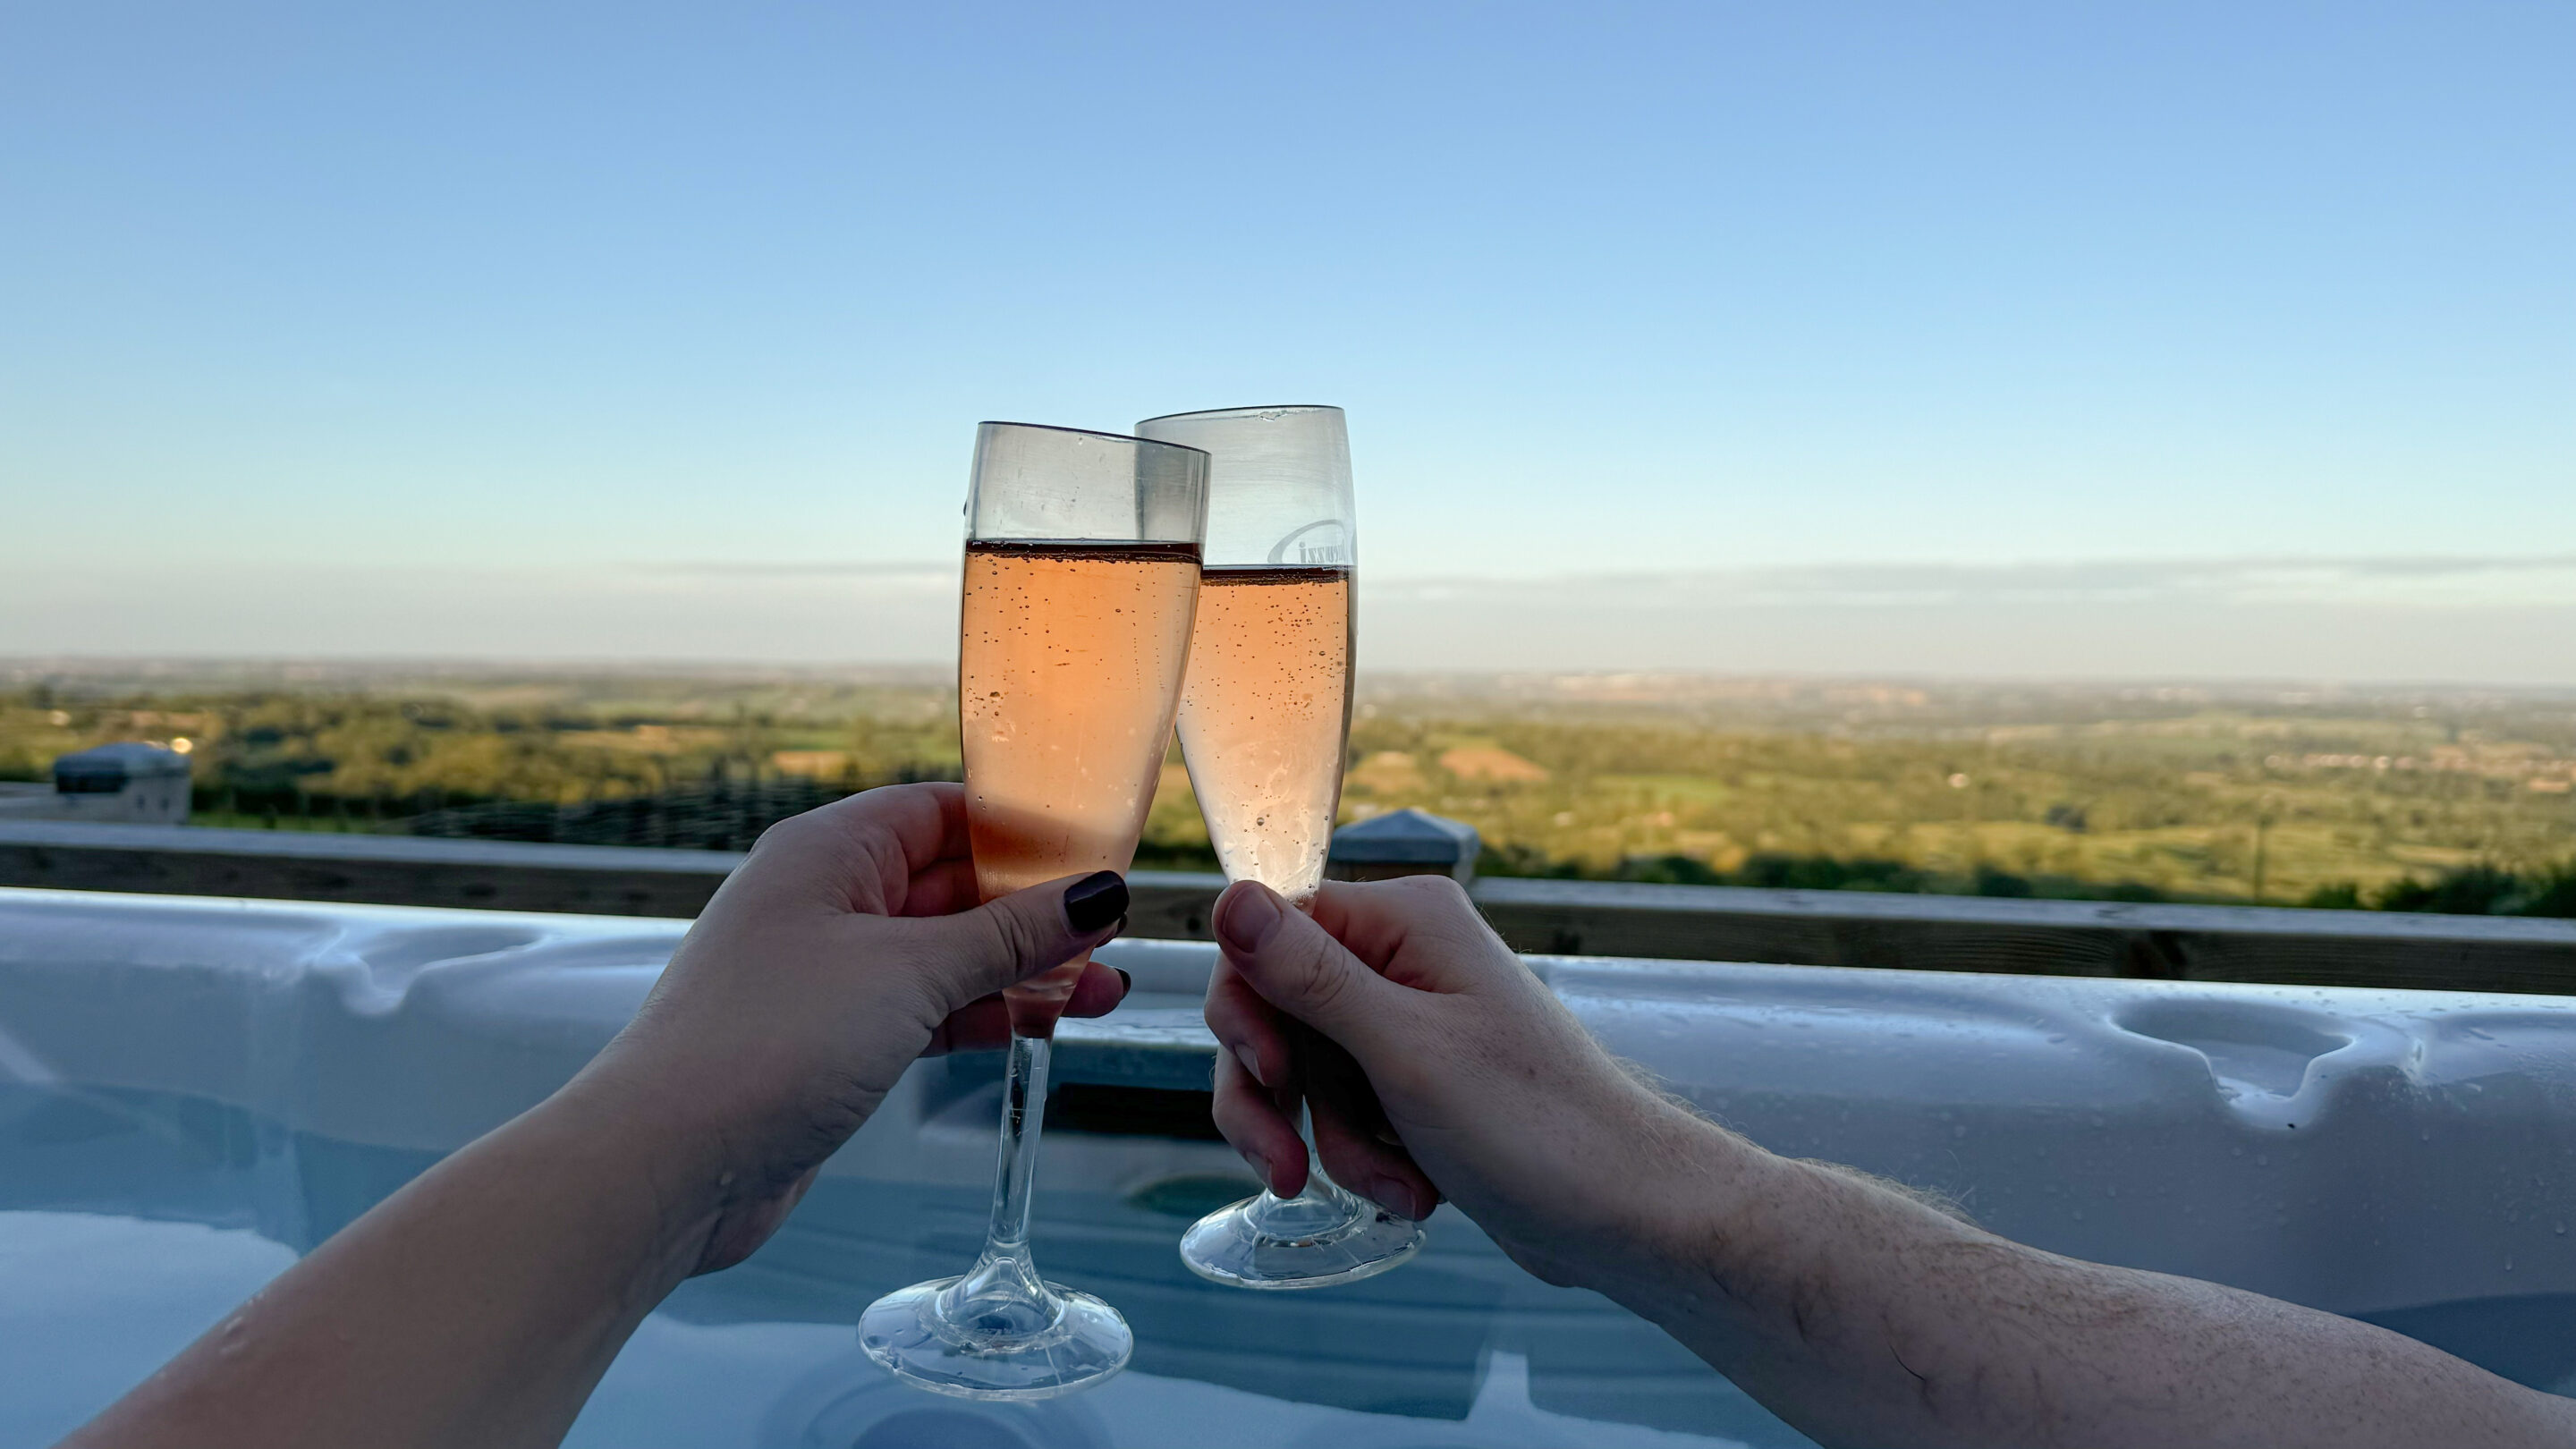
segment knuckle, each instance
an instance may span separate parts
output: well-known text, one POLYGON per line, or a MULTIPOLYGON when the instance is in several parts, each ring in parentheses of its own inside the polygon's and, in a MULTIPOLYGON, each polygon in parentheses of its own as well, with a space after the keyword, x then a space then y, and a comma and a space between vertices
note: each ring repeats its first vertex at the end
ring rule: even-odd
POLYGON ((983 913, 987 923, 988 936, 995 964, 1006 968, 1026 963, 1035 956, 1039 945, 1023 913, 1006 905, 983 913))
POLYGON ((1209 1031, 1219 1039, 1220 1044, 1231 1046, 1235 1038, 1241 1036, 1244 1013, 1240 1005, 1231 994, 1210 994, 1203 1004, 1202 1019, 1209 1031))
POLYGON ((1471 901, 1464 887, 1454 878, 1444 874, 1420 874, 1398 878, 1388 884, 1405 893, 1420 897, 1428 902, 1452 908, 1471 908, 1471 901))
POLYGON ((1241 1091, 1220 1085, 1211 1103, 1211 1122, 1230 1144, 1240 1148, 1255 1141, 1252 1130, 1253 1110, 1245 1100, 1241 1091))
POLYGON ((774 822, 761 831, 749 853, 752 858, 759 859, 785 852, 799 852, 801 845, 811 842, 817 831, 812 821, 812 811, 774 822))
POLYGON ((876 932, 874 955, 884 966, 911 975, 929 974, 955 954, 952 941, 940 934, 932 921, 909 918, 886 918, 885 925, 876 932))
POLYGON ((1350 997, 1353 983, 1348 973, 1323 950, 1310 950, 1301 953, 1292 970, 1295 991, 1301 1006, 1321 1015, 1330 1015, 1342 1009, 1350 997))
POLYGON ((942 941, 931 939, 918 923, 900 920, 878 938, 873 955, 875 989, 887 999, 936 1023, 964 1001, 947 999, 954 994, 949 988, 958 973, 942 941))

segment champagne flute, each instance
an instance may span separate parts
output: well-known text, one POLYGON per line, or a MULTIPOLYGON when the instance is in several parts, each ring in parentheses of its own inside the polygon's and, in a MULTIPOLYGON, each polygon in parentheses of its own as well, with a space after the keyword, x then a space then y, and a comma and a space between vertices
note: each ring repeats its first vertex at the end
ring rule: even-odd
MULTIPOLYGON (((1263 407, 1172 415, 1137 424, 1139 436, 1206 449, 1211 458, 1209 518, 1199 608, 1178 722, 1185 760, 1223 870, 1230 880, 1256 879, 1302 907, 1321 884, 1341 784, 1348 730, 1353 647, 1354 510, 1344 414, 1335 407, 1263 407)), ((1350 1194, 1329 1179, 1313 1151, 1301 1104, 1300 1127, 1310 1141, 1307 1186, 1293 1199, 1262 1193, 1203 1218, 1182 1237, 1181 1257, 1192 1270, 1216 1282, 1256 1289, 1311 1288, 1361 1279, 1397 1266, 1417 1252, 1424 1237, 1418 1224, 1350 1194)))
MULTIPOLYGON (((1171 736, 1195 612, 1206 507, 1207 455, 1193 448, 1110 434, 987 421, 980 427, 970 488, 961 620, 960 717, 972 856, 983 900, 1062 876, 1130 867, 1171 736)), ((902 1379, 937 1392, 977 1399, 1038 1399, 1079 1389, 1112 1376, 1128 1362, 1134 1338, 1119 1313, 1097 1298, 1042 1281, 1031 1258, 1029 1225, 1053 1029, 1086 959, 1081 957, 1005 992, 1011 1024, 998 1163, 986 1248, 968 1274, 914 1285, 877 1300, 861 1318, 862 1351, 902 1379)))

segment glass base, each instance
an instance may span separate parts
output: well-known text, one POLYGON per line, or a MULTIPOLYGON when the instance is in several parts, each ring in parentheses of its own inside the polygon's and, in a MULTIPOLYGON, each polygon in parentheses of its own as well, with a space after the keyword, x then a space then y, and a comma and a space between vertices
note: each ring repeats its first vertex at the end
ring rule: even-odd
POLYGON ((1183 1235, 1179 1252, 1186 1266, 1202 1277, 1231 1286, 1260 1290, 1308 1289, 1358 1281, 1400 1266, 1419 1250, 1426 1238, 1421 1226, 1324 1182, 1320 1192, 1312 1181, 1307 1192, 1285 1200, 1266 1192, 1203 1217, 1183 1235))
POLYGON ((1133 1334, 1119 1314, 1098 1298, 1048 1283, 1042 1297, 957 1291, 974 1275, 929 1281, 890 1294, 868 1307, 859 1326, 860 1347, 867 1357, 909 1384, 941 1394, 976 1400, 1036 1400, 1073 1392, 1107 1380, 1125 1367, 1133 1351, 1133 1334))

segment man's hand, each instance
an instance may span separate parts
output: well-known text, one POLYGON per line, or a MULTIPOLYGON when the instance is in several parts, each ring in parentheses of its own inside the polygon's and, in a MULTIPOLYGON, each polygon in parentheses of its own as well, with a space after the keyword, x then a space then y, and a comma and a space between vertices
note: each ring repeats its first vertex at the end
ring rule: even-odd
POLYGON ((1462 891, 1443 878, 1325 886, 1309 919, 1255 884, 1230 886, 1215 911, 1222 956, 1206 1016, 1221 1043, 1216 1118, 1225 1135, 1283 1192, 1302 1181, 1305 1158, 1269 1084, 1309 1091, 1319 1152, 1337 1181, 1417 1217, 1444 1191, 1519 1262, 1552 1281, 1596 1288, 1661 1326, 1783 1418, 1824 1444, 2002 1449, 2141 1449, 2182 1444, 2268 1449, 2441 1445, 2520 1449, 2576 1443, 2576 1404, 2512 1384, 2387 1330, 2203 1282, 2059 1258, 1984 1232, 1851 1170, 1778 1158, 1632 1081, 1477 917, 1462 891))
POLYGON ((1485 924, 1453 880, 1427 876, 1323 887, 1306 915, 1255 882, 1229 886, 1214 911, 1221 958, 1211 982, 1205 1019, 1222 1046, 1216 1072, 1216 1125, 1278 1193, 1301 1187, 1307 1159, 1275 1089, 1303 1088, 1308 1097, 1318 1153, 1334 1180, 1390 1209, 1419 1219, 1449 1195, 1523 1265, 1557 1282, 1581 1273, 1568 1249, 1636 1244, 1657 1189, 1643 1165, 1670 1158, 1657 1144, 1707 1127, 1632 1080, 1485 924))

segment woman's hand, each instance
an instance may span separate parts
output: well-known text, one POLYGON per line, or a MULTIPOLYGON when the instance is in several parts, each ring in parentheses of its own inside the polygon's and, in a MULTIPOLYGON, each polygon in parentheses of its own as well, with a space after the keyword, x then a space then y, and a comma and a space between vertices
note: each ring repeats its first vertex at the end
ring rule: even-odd
MULTIPOLYGON (((681 1171, 713 1176, 723 1201, 695 1271, 713 1271, 745 1258, 782 1222, 823 1161, 866 1120, 910 1063, 920 1055, 1005 1044, 1009 1032, 999 991, 1115 936, 1128 903, 1124 882, 1109 871, 1032 888, 977 907, 962 788, 951 783, 877 788, 771 827, 691 929, 632 1024, 564 1092, 608 1120, 643 1126, 692 1151, 681 1171)), ((1117 1005, 1127 987, 1112 968, 1087 964, 1067 1014, 1096 1017, 1117 1005)))
POLYGON ((1567 1254, 1637 1244, 1670 1190, 1654 1179, 1659 1141, 1702 1134, 1706 1125, 1631 1079, 1480 919, 1462 889, 1445 877, 1410 877, 1379 883, 1325 885, 1306 915, 1255 882, 1229 886, 1213 914, 1221 953, 1205 1015, 1220 1044, 1214 1117, 1224 1135, 1282 1195, 1302 1187, 1307 1162, 1281 1098, 1301 1087, 1308 1096, 1318 1154, 1334 1180, 1400 1214, 1424 1217, 1446 1194, 1531 1271, 1562 1283, 1581 1271, 1567 1254))
MULTIPOLYGON (((451 1155, 328 1240, 66 1443, 86 1449, 323 1449, 359 1443, 391 1449, 538 1449, 558 1442, 625 1339, 682 1277, 739 1262, 775 1231, 822 1163, 873 1111, 910 1062, 925 1052, 1001 1043, 1007 1032, 999 990, 1086 952, 1116 932, 1128 894, 1112 872, 1038 886, 977 907, 960 787, 936 784, 874 790, 772 827, 690 930, 634 1021, 556 1095, 451 1155)), ((1099 1015, 1125 994, 1116 972, 1087 966, 1067 1006, 1076 1015, 1099 1015)))

